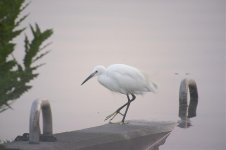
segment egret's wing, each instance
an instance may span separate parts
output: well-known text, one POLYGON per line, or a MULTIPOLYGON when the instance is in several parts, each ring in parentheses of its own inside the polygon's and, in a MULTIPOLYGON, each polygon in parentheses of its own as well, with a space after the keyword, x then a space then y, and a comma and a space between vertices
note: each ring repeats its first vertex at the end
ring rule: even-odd
POLYGON ((130 93, 141 94, 144 92, 150 91, 149 86, 147 80, 141 72, 137 69, 129 66, 119 65, 120 66, 115 66, 111 68, 107 71, 107 75, 115 84, 119 90, 124 93, 130 93))

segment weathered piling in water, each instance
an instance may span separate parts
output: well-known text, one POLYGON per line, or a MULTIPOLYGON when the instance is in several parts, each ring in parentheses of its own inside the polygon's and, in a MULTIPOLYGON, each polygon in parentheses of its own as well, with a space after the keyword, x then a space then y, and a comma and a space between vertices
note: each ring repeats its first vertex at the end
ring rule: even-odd
POLYGON ((189 118, 195 117, 196 116, 196 112, 198 103, 198 94, 197 85, 194 79, 188 79, 186 78, 181 81, 179 92, 179 116, 181 119, 181 121, 179 125, 181 127, 185 127, 185 128, 190 126, 190 123, 189 118), (188 97, 190 97, 190 100, 188 100, 188 97), (188 94, 189 92, 189 96, 188 94), (189 102, 189 106, 188 104, 189 102))

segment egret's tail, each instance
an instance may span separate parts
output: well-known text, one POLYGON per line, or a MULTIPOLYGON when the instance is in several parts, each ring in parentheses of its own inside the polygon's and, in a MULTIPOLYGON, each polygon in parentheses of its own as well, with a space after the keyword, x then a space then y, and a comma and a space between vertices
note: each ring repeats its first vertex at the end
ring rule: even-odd
POLYGON ((156 93, 158 88, 157 84, 156 84, 153 82, 152 81, 149 85, 149 88, 150 92, 156 93))

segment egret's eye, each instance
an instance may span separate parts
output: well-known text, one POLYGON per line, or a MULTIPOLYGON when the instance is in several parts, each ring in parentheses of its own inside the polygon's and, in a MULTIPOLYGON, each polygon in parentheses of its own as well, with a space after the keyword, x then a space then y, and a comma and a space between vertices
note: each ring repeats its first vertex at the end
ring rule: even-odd
POLYGON ((95 72, 96 73, 98 73, 97 69, 95 72))

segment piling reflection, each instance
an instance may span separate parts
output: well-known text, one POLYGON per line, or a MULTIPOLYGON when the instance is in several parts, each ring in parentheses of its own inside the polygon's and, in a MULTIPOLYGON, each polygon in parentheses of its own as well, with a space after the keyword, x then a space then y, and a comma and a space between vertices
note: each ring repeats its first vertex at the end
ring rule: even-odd
POLYGON ((179 93, 179 117, 182 119, 178 122, 178 126, 182 128, 188 128, 191 126, 192 126, 190 119, 190 118, 195 117, 196 117, 196 113, 198 102, 198 93, 197 86, 195 80, 191 79, 188 79, 186 78, 181 81, 179 93), (189 103, 188 105, 188 101, 189 99, 189 103))

